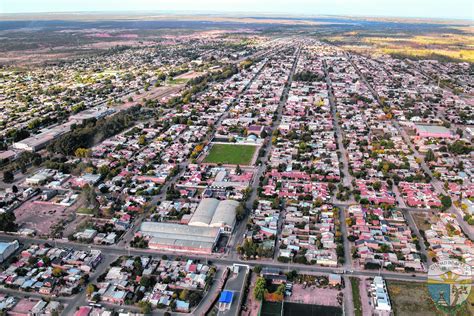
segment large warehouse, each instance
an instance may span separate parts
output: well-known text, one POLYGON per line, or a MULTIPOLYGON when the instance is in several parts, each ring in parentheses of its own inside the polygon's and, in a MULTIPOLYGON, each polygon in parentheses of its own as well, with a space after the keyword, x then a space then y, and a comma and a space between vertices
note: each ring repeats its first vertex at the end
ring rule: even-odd
POLYGON ((2 263, 6 260, 19 248, 19 244, 16 240, 12 242, 0 242, 0 263, 2 263))
POLYGON ((190 226, 178 224, 157 222, 143 222, 140 227, 139 233, 138 234, 149 238, 148 246, 152 249, 200 253, 211 254, 217 242, 220 234, 220 228, 190 226))
POLYGON ((223 232, 230 233, 234 228, 236 220, 236 210, 239 205, 239 202, 232 200, 225 200, 221 201, 213 198, 205 198, 200 203, 190 220, 188 225, 191 226, 222 228, 223 232))

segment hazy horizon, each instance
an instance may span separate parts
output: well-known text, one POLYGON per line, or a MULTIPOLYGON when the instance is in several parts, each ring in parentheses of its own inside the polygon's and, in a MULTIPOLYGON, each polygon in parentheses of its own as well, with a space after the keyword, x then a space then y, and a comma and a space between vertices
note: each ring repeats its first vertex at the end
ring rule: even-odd
POLYGON ((5 0, 0 5, 0 14, 52 14, 57 13, 61 14, 70 13, 121 13, 160 12, 171 14, 176 13, 205 14, 255 14, 301 16, 340 16, 390 18, 459 19, 473 21, 473 5, 471 0, 453 0, 448 7, 445 1, 413 0, 401 0, 397 1, 377 0, 297 0, 291 1, 271 0, 243 0, 237 1, 233 0, 223 2, 212 0, 193 1, 189 0, 176 0, 172 2, 159 3, 149 0, 137 0, 132 3, 122 3, 110 0, 92 1, 93 0, 73 1, 45 0, 46 1, 24 0, 17 1, 5 0))

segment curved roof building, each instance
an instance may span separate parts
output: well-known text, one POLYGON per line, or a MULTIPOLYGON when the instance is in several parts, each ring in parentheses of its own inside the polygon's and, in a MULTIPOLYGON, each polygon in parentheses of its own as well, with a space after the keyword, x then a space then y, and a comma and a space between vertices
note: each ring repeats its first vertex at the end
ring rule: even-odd
POLYGON ((231 231, 235 225, 236 219, 236 210, 239 205, 239 202, 232 200, 226 200, 222 201, 212 198, 204 198, 200 203, 195 212, 190 220, 188 225, 192 226, 211 227, 223 227, 227 231, 231 231))
POLYGON ((202 253, 211 253, 220 235, 220 228, 206 227, 194 227, 180 224, 156 222, 144 222, 140 225, 139 234, 149 238, 149 248, 163 250, 202 253))
POLYGON ((210 223, 210 227, 220 227, 228 225, 233 227, 235 223, 236 219, 236 210, 239 205, 239 202, 232 200, 225 200, 221 201, 217 207, 210 223))
POLYGON ((220 201, 216 199, 212 198, 204 198, 200 203, 194 213, 188 225, 199 226, 203 226, 208 227, 211 222, 216 210, 220 203, 220 201))

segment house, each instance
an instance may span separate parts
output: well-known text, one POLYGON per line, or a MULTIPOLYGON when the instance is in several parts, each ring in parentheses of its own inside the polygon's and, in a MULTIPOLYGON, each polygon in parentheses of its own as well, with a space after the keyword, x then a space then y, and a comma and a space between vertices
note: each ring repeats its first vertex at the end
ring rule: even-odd
POLYGON ((179 312, 187 313, 189 312, 190 304, 187 302, 179 300, 176 300, 176 311, 179 312))
POLYGON ((74 316, 89 316, 92 311, 92 307, 88 306, 82 306, 75 312, 74 316))

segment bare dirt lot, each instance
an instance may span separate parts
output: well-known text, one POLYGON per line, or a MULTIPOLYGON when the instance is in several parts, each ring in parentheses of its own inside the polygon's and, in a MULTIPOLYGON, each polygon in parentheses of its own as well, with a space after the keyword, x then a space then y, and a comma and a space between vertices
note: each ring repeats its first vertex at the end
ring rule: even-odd
POLYGON ((67 220, 69 215, 74 212, 74 206, 68 207, 40 202, 35 198, 24 203, 18 208, 15 210, 15 214, 18 225, 22 228, 27 228, 36 230, 38 235, 47 235, 51 232, 51 228, 61 220, 67 220))
POLYGON ((185 73, 184 73, 174 78, 177 79, 192 79, 200 76, 204 74, 201 72, 190 71, 185 73))
POLYGON ((329 287, 323 287, 319 288, 315 286, 309 286, 304 289, 302 284, 294 284, 293 289, 293 294, 285 299, 286 301, 291 302, 295 302, 299 303, 316 305, 331 306, 340 306, 337 300, 337 297, 340 292, 338 289, 329 287))
POLYGON ((131 94, 123 97, 122 99, 125 103, 116 107, 119 109, 125 109, 143 102, 144 98, 151 100, 160 100, 173 94, 180 92, 184 88, 185 84, 177 84, 179 85, 169 86, 154 87, 147 91, 143 92, 138 95, 136 94, 131 94), (133 101, 127 101, 130 96, 133 98, 133 101))

